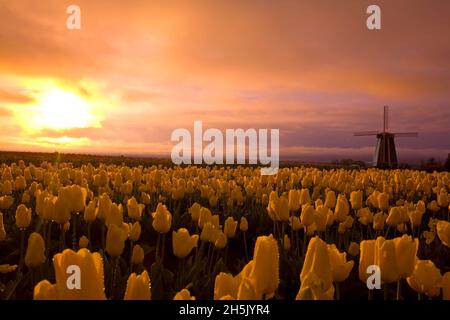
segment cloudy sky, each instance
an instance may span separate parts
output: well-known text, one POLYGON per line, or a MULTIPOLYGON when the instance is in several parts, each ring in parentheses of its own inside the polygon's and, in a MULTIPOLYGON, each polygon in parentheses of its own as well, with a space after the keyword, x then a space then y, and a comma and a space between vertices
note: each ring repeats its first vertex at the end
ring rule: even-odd
POLYGON ((344 158, 370 160, 374 147, 374 137, 353 137, 353 131, 382 129, 382 105, 390 105, 390 128, 394 131, 419 131, 419 138, 397 138, 399 160, 413 162, 433 156, 443 161, 450 149, 450 0, 422 0, 368 1, 362 0, 268 1, 258 0, 240 1, 198 0, 194 1, 18 0, 0 0, 0 149, 5 150, 129 154, 168 154, 173 146, 169 136, 175 128, 193 129, 193 120, 202 120, 204 128, 280 128, 280 157, 309 161, 327 161, 344 158), (377 3, 381 8, 382 30, 371 31, 366 28, 367 6, 377 3), (81 30, 66 29, 67 6, 74 3, 81 7, 81 30))

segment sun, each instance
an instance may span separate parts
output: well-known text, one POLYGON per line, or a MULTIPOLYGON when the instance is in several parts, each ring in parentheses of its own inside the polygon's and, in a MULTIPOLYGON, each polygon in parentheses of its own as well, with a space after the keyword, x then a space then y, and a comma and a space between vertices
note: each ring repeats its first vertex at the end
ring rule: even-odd
POLYGON ((52 88, 43 93, 39 98, 33 109, 33 113, 31 117, 31 124, 36 129, 42 129, 46 128, 51 129, 58 130, 74 128, 83 128, 92 126, 96 126, 97 121, 95 117, 92 113, 88 101, 72 92, 56 88, 52 88))

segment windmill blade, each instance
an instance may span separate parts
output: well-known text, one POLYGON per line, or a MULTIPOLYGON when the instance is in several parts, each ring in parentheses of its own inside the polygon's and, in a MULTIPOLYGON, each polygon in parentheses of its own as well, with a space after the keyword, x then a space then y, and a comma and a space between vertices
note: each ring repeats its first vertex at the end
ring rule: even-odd
POLYGON ((418 137, 418 133, 416 132, 403 132, 401 133, 395 133, 393 134, 397 137, 418 137))
POLYGON ((383 131, 384 133, 387 129, 388 131, 388 120, 389 106, 384 106, 384 118, 383 127, 383 131))
POLYGON ((373 136, 378 134, 378 131, 362 131, 360 132, 356 132, 355 131, 354 136, 373 136))

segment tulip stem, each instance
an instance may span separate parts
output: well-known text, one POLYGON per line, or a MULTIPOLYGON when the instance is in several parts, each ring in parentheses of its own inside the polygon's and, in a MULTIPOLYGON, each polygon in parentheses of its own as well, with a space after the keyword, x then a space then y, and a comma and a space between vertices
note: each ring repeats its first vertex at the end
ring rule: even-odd
POLYGON ((133 257, 133 242, 134 241, 130 240, 130 246, 129 263, 129 271, 130 275, 132 273, 133 265, 132 259, 133 257))
POLYGON ((90 222, 92 221, 88 222, 87 228, 88 238, 88 247, 91 251, 92 247, 91 240, 91 226, 92 222, 90 222))
POLYGON ((249 258, 247 246, 246 236, 246 232, 243 232, 244 248, 245 252, 246 262, 250 261, 249 260, 249 258))
POLYGON ((60 236, 59 251, 62 252, 64 250, 65 244, 65 230, 63 225, 60 225, 61 229, 60 236))
POLYGON ((338 282, 335 282, 335 296, 336 300, 340 300, 340 286, 338 282))
POLYGON ((25 229, 21 229, 20 232, 20 259, 18 272, 16 273, 20 274, 23 267, 24 261, 25 243, 25 229))
POLYGON ((161 260, 161 264, 163 264, 165 252, 165 234, 163 234, 162 237, 162 247, 161 260))
POLYGON ((401 300, 401 279, 397 281, 397 287, 396 298, 397 300, 401 300))
POLYGON ((75 213, 76 214, 72 214, 72 247, 76 252, 77 246, 77 229, 76 231, 77 225, 77 214, 75 213))
POLYGON ((159 261, 159 254, 160 238, 161 236, 159 232, 158 234, 156 248, 156 255, 155 260, 158 261, 159 261))

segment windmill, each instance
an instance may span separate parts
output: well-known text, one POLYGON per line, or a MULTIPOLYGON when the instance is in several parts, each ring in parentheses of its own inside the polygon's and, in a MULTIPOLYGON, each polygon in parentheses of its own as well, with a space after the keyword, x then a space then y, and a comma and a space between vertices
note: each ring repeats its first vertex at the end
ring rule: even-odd
POLYGON ((383 132, 373 131, 368 131, 358 132, 354 133, 354 136, 377 136, 377 142, 375 151, 373 159, 373 165, 380 168, 395 168, 398 164, 395 144, 394 139, 396 137, 417 137, 419 133, 415 132, 410 132, 394 133, 388 132, 388 117, 389 107, 384 105, 383 132))

